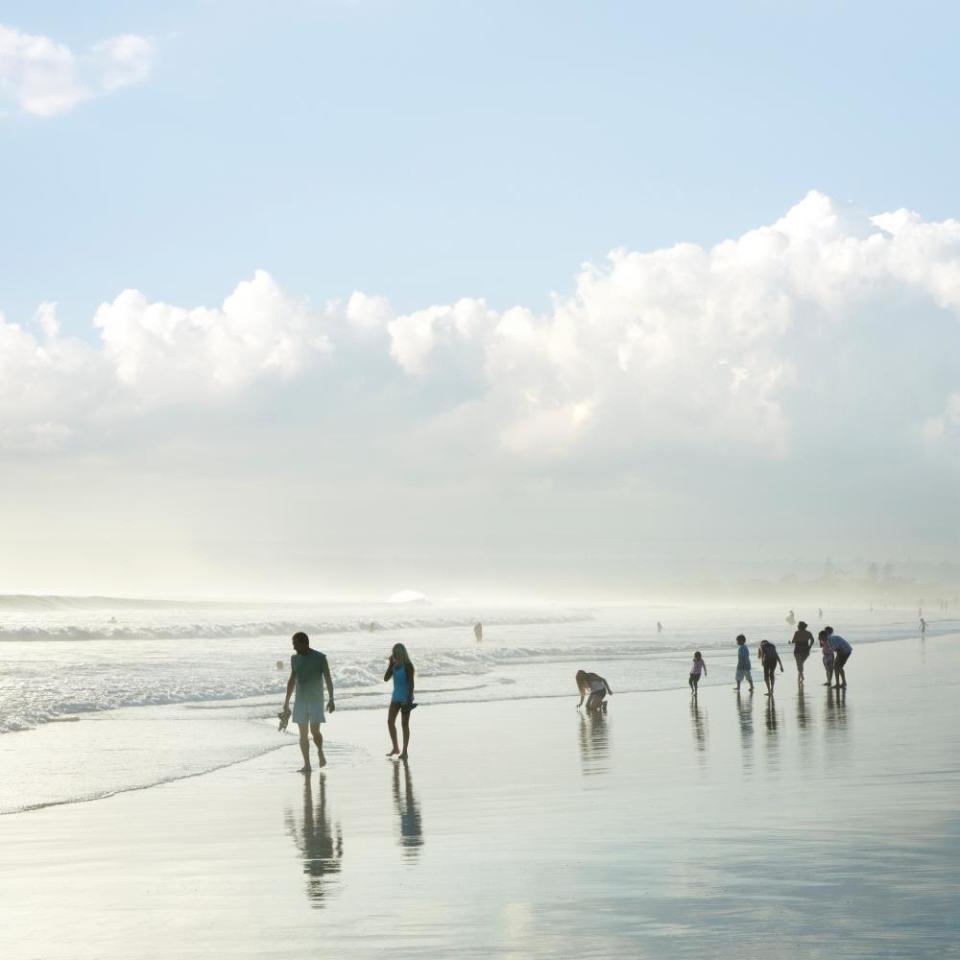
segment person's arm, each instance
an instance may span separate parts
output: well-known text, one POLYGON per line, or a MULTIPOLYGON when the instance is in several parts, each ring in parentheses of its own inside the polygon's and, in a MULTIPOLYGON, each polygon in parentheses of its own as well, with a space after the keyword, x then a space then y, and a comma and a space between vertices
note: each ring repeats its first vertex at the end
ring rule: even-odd
POLYGON ((706 664, 704 659, 702 662, 704 675, 706 676, 708 672, 707 669, 706 664))
POLYGON ((612 696, 613 692, 605 678, 601 678, 603 681, 605 687, 608 694, 612 696))
POLYGON ((384 678, 384 682, 388 681, 392 678, 394 666, 392 654, 388 661, 388 667, 385 673, 384 678))
POLYGON ((412 705, 414 697, 415 677, 415 668, 411 662, 407 667, 409 675, 409 694, 408 703, 412 705))
POLYGON ((585 697, 586 685, 578 682, 577 686, 580 693, 580 700, 577 706, 578 710, 582 706, 585 697))
POLYGON ((283 708, 286 712, 289 709, 290 700, 295 688, 296 682, 296 674, 291 668, 291 673, 287 683, 286 694, 283 708))
POLYGON ((324 659, 323 674, 329 696, 329 700, 327 708, 331 713, 335 711, 334 693, 334 689, 328 660, 324 659))
POLYGON ((778 654, 777 659, 777 661, 779 665, 781 673, 784 670, 782 662, 778 654))

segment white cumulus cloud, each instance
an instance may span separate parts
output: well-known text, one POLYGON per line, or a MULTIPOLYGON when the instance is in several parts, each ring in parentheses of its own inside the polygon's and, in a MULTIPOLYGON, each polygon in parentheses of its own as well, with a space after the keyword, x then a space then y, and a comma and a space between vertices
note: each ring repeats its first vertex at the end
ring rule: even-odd
POLYGON ((48 37, 24 33, 14 28, 0 24, 0 95, 12 102, 24 113, 45 117, 63 114, 83 102, 143 81, 149 76, 155 56, 154 44, 146 37, 130 34, 107 38, 86 51, 77 54, 67 46, 48 37))

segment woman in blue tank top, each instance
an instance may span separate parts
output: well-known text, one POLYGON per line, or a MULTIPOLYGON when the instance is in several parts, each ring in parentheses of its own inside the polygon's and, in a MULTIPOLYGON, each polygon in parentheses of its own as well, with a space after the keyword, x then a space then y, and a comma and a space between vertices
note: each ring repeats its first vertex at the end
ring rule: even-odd
POLYGON ((408 747, 410 736, 409 720, 411 711, 416 705, 413 700, 414 693, 415 671, 413 664, 403 644, 397 643, 393 648, 383 681, 393 680, 393 690, 388 713, 388 727, 393 749, 386 755, 390 757, 399 756, 400 761, 408 758, 408 747), (396 727, 396 717, 400 712, 403 737, 403 750, 399 749, 396 727))

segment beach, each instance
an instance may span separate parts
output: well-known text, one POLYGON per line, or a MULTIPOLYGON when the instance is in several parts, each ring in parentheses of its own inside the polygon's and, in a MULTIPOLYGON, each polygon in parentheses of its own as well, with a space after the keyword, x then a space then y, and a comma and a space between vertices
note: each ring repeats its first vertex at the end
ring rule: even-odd
POLYGON ((588 719, 575 710, 575 695, 486 703, 428 704, 415 712, 409 763, 386 760, 385 710, 336 713, 326 725, 328 768, 307 778, 294 772, 301 761, 294 736, 285 735, 284 748, 208 773, 110 797, 0 816, 1 955, 8 960, 204 957, 302 957, 317 953, 346 957, 958 957, 960 889, 958 637, 859 645, 850 661, 846 694, 825 690, 817 657, 809 660, 807 689, 799 695, 791 656, 773 700, 732 691, 733 660, 712 659, 710 679, 726 669, 731 682, 703 687, 695 704, 684 689, 613 695, 606 718, 588 719))

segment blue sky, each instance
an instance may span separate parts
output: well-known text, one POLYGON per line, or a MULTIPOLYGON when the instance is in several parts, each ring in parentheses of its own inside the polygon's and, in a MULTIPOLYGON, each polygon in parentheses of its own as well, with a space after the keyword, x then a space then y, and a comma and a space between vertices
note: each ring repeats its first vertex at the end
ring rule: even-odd
POLYGON ((521 583, 556 592, 551 570, 609 594, 669 560, 674 570, 758 557, 940 560, 953 556, 960 531, 960 276, 957 40, 960 12, 940 3, 671 3, 328 0, 5 4, 0 19, 0 521, 8 539, 0 574, 13 589, 242 590, 387 594, 521 583))
POLYGON ((771 220, 813 188, 877 211, 907 206, 934 220, 958 213, 956 11, 931 3, 632 3, 416 2, 292 0, 274 3, 6 3, 2 20, 24 32, 47 35, 76 49, 118 32, 152 37, 157 57, 150 80, 53 118, 9 115, 0 122, 4 222, 0 250, 2 307, 10 319, 26 319, 41 300, 58 301, 63 327, 84 333, 95 306, 129 285, 171 303, 215 303, 256 267, 270 269, 286 286, 319 300, 360 289, 390 297, 402 310, 477 294, 498 306, 545 305, 550 291, 568 292, 580 262, 599 259, 611 248, 654 249, 682 240, 710 244, 771 220))

